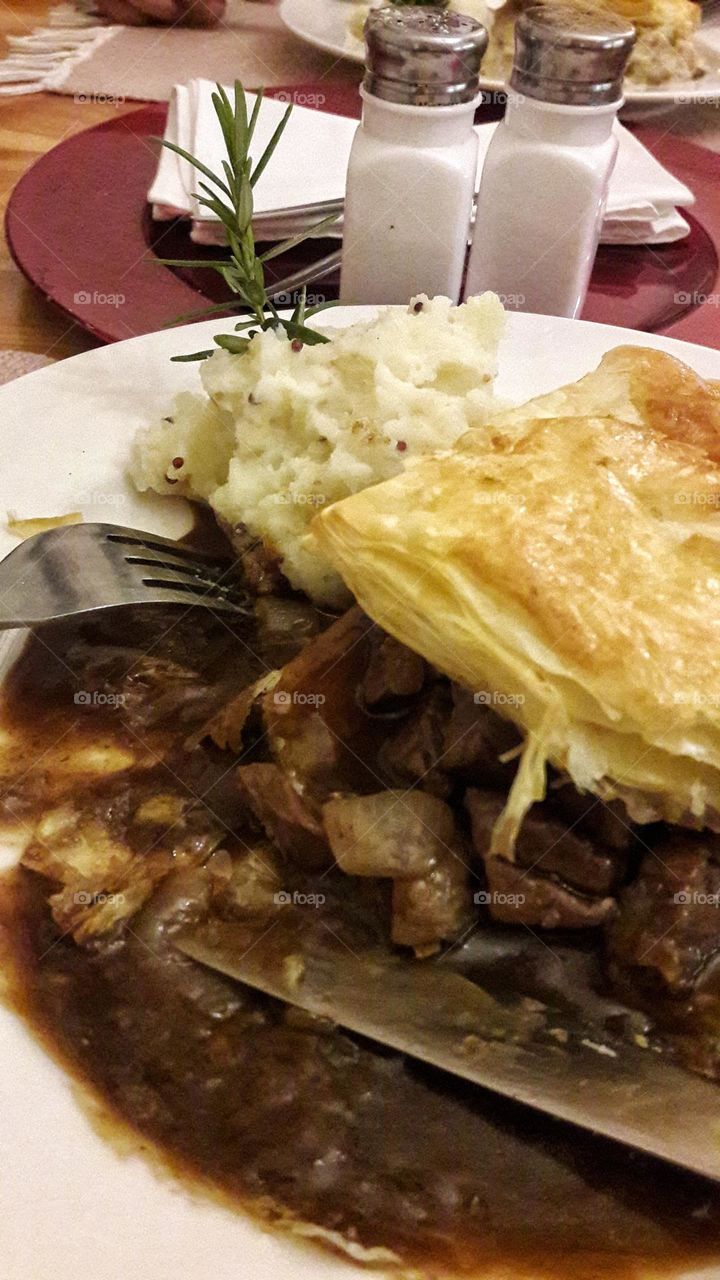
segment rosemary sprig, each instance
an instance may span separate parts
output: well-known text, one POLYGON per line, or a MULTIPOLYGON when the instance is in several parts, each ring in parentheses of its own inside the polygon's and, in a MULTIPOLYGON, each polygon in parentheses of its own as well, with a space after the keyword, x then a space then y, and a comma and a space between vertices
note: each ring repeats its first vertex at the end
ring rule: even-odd
MULTIPOLYGON (((251 115, 241 81, 235 81, 233 103, 222 85, 217 84, 212 99, 224 139, 227 158, 222 162, 223 176, 214 173, 196 157, 176 144, 162 139, 162 145, 175 152, 192 165, 205 180, 199 182, 198 202, 216 215, 223 225, 229 250, 229 260, 160 260, 167 266, 206 268, 220 274, 233 295, 232 301, 177 318, 173 324, 210 315, 219 311, 237 310, 250 311, 250 318, 237 323, 234 334, 217 334, 213 340, 217 346, 234 354, 246 351, 254 334, 261 330, 283 329, 292 340, 311 345, 328 342, 328 337, 306 324, 312 315, 335 304, 325 303, 307 309, 305 288, 290 318, 282 317, 270 299, 265 282, 264 263, 293 248, 336 220, 337 215, 331 215, 305 232, 260 254, 256 250, 252 226, 254 206, 253 189, 274 154, 292 111, 289 105, 259 160, 254 165, 250 150, 263 98, 263 91, 259 90, 251 115)), ((214 353, 212 349, 172 358, 176 361, 204 360, 214 353)))

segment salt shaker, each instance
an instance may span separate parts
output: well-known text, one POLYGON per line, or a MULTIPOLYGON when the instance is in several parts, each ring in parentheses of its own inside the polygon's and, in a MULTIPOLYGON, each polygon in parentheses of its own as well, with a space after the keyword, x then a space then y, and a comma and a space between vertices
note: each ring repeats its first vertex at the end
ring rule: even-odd
POLYGON ((622 99, 623 73, 636 36, 632 24, 604 11, 562 5, 529 8, 516 20, 515 52, 506 112, 491 141, 482 173, 465 296, 493 289, 510 307, 537 313, 573 317, 579 314, 585 299, 605 209, 609 182, 619 146, 613 127, 622 99))
POLYGON ((459 301, 477 173, 478 141, 473 129, 474 111, 479 100, 478 71, 487 43, 486 29, 471 18, 434 8, 393 5, 371 11, 366 22, 366 74, 362 89, 363 117, 354 139, 349 163, 345 204, 340 299, 345 304, 407 303, 417 293, 446 296, 459 301))

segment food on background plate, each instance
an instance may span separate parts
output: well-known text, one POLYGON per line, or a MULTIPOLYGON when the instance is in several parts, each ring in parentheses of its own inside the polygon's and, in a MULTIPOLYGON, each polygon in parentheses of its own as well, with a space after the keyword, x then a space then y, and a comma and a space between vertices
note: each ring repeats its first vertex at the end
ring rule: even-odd
POLYGON ((694 0, 606 0, 608 8, 631 21, 636 27, 637 39, 629 64, 629 81, 650 88, 657 88, 674 81, 686 81, 701 78, 708 70, 708 64, 695 39, 702 19, 702 4, 694 0))
MULTIPOLYGON (((694 39, 701 21, 701 6, 693 0, 600 0, 596 5, 629 20, 635 25, 638 38, 628 65, 627 81, 635 87, 657 88, 673 81, 687 81, 701 76, 708 70, 694 39)), ((539 0, 450 0, 449 8, 473 17, 487 27, 489 34, 488 50, 483 61, 482 75, 490 79, 507 80, 511 71, 514 42, 514 22, 519 14, 539 0)), ((364 0, 355 0, 348 24, 348 37, 354 51, 363 52, 363 26, 369 6, 364 0)), ((387 0, 375 0, 376 8, 387 0)), ((559 0, 544 0, 544 3, 553 4, 559 0)), ((569 0, 560 0, 565 6, 569 0)))
POLYGON ((401 1264, 401 1274, 549 1280, 638 1280, 720 1257, 720 1200, 716 1188, 460 1083, 198 967, 173 948, 173 933, 212 918, 233 922, 249 944, 283 912, 297 911, 304 930, 329 931, 360 957, 369 945, 422 964, 478 929, 505 948, 528 931, 576 956, 574 1001, 600 993, 623 999, 607 1037, 671 1057, 712 1078, 719 1076, 716 903, 720 895, 717 594, 720 390, 662 352, 620 347, 582 380, 514 409, 492 403, 501 308, 487 296, 469 309, 427 302, 297 350, 284 334, 260 333, 243 354, 217 353, 201 367, 208 399, 186 397, 134 447, 135 477, 167 494, 195 494, 227 535, 228 570, 256 595, 253 607, 229 624, 206 611, 148 612, 42 627, 11 672, 1 721, 2 815, 30 837, 0 902, 13 1000, 53 1047, 144 1138, 263 1218, 375 1265, 401 1264), (327 490, 296 525, 263 525, 268 463, 284 492, 327 490), (221 505, 250 439, 252 480, 221 505), (306 593, 291 585, 288 561, 305 573, 306 593), (363 406, 362 444, 347 446, 363 406), (433 453, 434 414, 444 433, 433 453), (316 450, 312 481, 301 464, 316 450))

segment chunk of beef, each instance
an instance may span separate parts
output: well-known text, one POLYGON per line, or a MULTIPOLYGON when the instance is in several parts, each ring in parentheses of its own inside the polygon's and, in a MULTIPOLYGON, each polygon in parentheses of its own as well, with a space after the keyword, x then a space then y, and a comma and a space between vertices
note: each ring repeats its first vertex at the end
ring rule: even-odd
POLYGON ((442 768, 449 771, 461 771, 467 781, 483 787, 509 789, 516 766, 514 761, 504 763, 499 759, 502 755, 518 746, 520 742, 520 734, 513 724, 499 715, 488 705, 476 702, 474 693, 453 682, 452 687, 452 712, 444 730, 442 768))
MULTIPOLYGON (((515 847, 515 861, 518 866, 541 874, 554 876, 570 887, 592 896, 610 893, 617 882, 618 868, 615 860, 604 847, 570 829, 551 812, 546 804, 534 805, 525 817, 515 847)), ((466 794, 466 805, 471 818, 474 846, 483 859, 488 854, 493 826, 505 803, 505 797, 496 793, 470 789, 466 794)))
POLYGON ((359 608, 353 608, 331 625, 282 670, 276 686, 263 702, 263 713, 272 757, 302 792, 306 803, 319 817, 322 804, 336 792, 368 793, 378 789, 377 753, 387 731, 386 722, 370 718, 358 707, 357 692, 370 659, 370 637, 374 626, 359 608))
POLYGON ((595 796, 581 793, 571 783, 548 790, 547 804, 566 824, 597 843, 624 854, 629 849, 634 839, 634 827, 621 801, 605 802, 595 796))
POLYGON ((271 671, 244 689, 228 702, 187 741, 187 747, 190 751, 206 738, 210 738, 219 748, 237 753, 242 750, 247 729, 265 694, 273 689, 279 677, 279 672, 271 671))
POLYGON ((331 800, 323 807, 323 819, 332 852, 341 869, 351 875, 399 878, 414 878, 428 875, 444 856, 455 839, 455 826, 451 809, 440 800, 419 790, 407 793, 390 790, 371 795, 340 797, 331 800))
MULTIPOLYGON (((88 691, 114 695, 126 721, 136 733, 168 724, 191 723, 195 716, 202 715, 203 706, 212 706, 212 691, 208 691, 208 682, 193 665, 171 659, 153 652, 141 654, 129 646, 107 644, 91 646, 82 638, 76 639, 65 656, 74 669, 82 672, 88 691)), ((91 699, 87 706, 95 706, 91 699)))
POLYGON ((720 845, 716 836, 671 832, 644 858, 637 877, 621 894, 618 914, 609 931, 607 941, 610 973, 617 985, 639 993, 667 995, 677 998, 688 996, 720 950, 720 845))
POLYGON ((441 941, 458 938, 472 919, 472 899, 469 887, 469 874, 463 849, 459 845, 455 852, 447 852, 428 875, 415 879, 396 879, 393 884, 392 913, 392 939, 395 944, 414 948, 420 954, 427 954, 437 949, 441 941))
POLYGON ((596 927, 609 919, 615 909, 615 901, 612 897, 596 898, 585 898, 554 880, 523 868, 500 857, 488 857, 484 860, 488 886, 488 907, 493 918, 506 923, 532 925, 547 929, 574 929, 596 927))
POLYGON ((296 599, 283 599, 271 596, 261 596, 255 603, 258 647, 268 665, 277 668, 282 667, 294 658, 321 630, 322 619, 319 613, 310 602, 296 599))
POLYGON ((606 964, 614 989, 621 999, 650 1013, 654 1022, 669 1035, 680 1058, 689 1068, 716 1080, 720 1073, 720 839, 712 833, 697 834, 664 828, 652 851, 643 860, 637 877, 621 894, 618 916, 612 921, 606 937, 606 964))
POLYGON ((371 636, 371 650, 370 659, 359 689, 359 699, 362 706, 375 707, 409 698, 421 692, 426 676, 426 667, 423 659, 393 637, 375 628, 371 636))
POLYGON ((281 571, 282 556, 250 532, 245 524, 241 522, 233 523, 219 518, 218 523, 231 544, 241 566, 244 584, 255 595, 283 594, 289 590, 289 584, 281 571))
POLYGON ((309 810, 290 778, 274 763, 258 763, 240 767, 236 773, 237 785, 242 798, 259 821, 268 836, 289 859, 307 868, 321 868, 329 864, 329 850, 321 822, 309 810))
POLYGON ((421 781, 424 789, 445 797, 452 787, 443 769, 446 728, 451 716, 452 705, 449 684, 443 681, 434 685, 423 698, 418 706, 393 733, 385 737, 378 754, 378 763, 383 774, 393 786, 408 786, 421 781))
POLYGON ((617 869, 614 861, 605 850, 594 847, 590 841, 570 831, 542 805, 535 806, 525 818, 515 848, 515 862, 490 855, 491 830, 505 803, 504 795, 472 789, 466 793, 465 803, 470 815, 474 848, 483 860, 489 888, 487 905, 493 918, 511 923, 535 924, 545 928, 579 928, 596 926, 606 920, 614 910, 614 899, 608 895, 617 878, 617 869))

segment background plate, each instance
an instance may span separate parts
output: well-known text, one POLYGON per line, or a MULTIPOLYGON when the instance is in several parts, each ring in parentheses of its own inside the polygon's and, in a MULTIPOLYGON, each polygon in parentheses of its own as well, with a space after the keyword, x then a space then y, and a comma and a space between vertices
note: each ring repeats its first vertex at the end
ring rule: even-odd
MULTIPOLYGON (((158 264, 156 257, 189 258, 218 254, 191 244, 186 223, 153 223, 145 197, 156 167, 156 147, 150 139, 163 133, 166 108, 157 104, 68 138, 37 162, 18 184, 7 207, 6 230, 10 249, 21 271, 52 303, 102 341, 115 341, 154 331, 175 318, 224 297, 217 273, 187 270, 172 271, 158 264)), ((673 136, 642 128, 635 131, 665 165, 694 191, 697 203, 689 219, 692 233, 684 240, 668 246, 600 246, 583 318, 648 331, 661 331, 696 342, 720 346, 720 156, 673 136)), ((358 116, 360 99, 355 88, 305 85, 293 88, 298 101, 322 99, 325 110, 358 116)), ((278 280, 296 266, 337 248, 337 241, 315 241, 268 265, 268 278, 278 280)), ((337 280, 317 286, 324 296, 335 297, 337 280)), ((483 110, 480 119, 492 119, 498 112, 483 110)))

